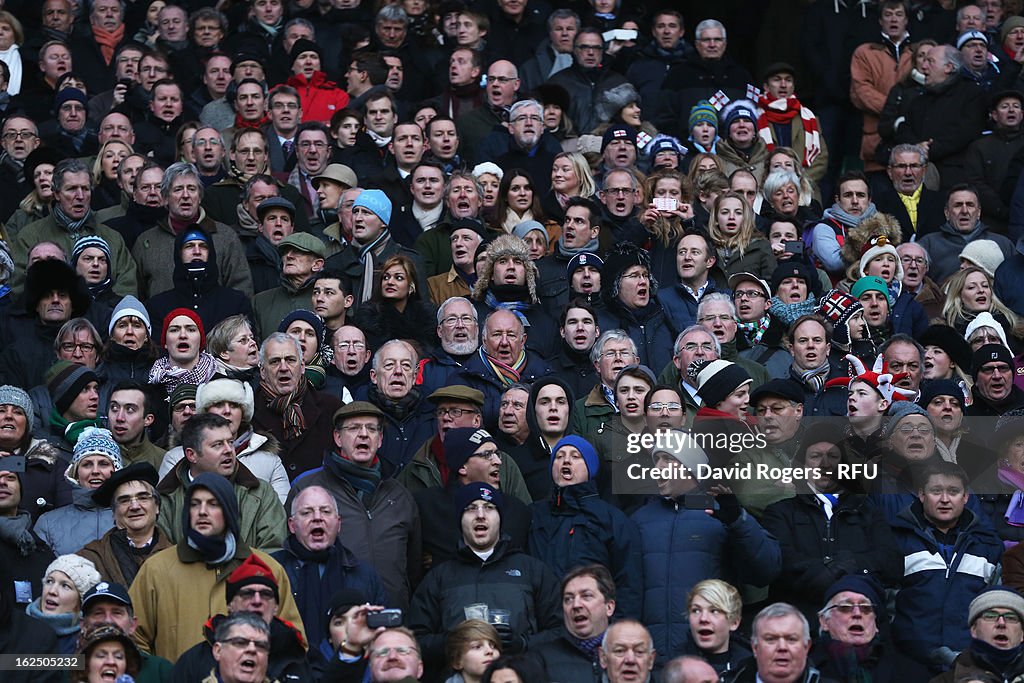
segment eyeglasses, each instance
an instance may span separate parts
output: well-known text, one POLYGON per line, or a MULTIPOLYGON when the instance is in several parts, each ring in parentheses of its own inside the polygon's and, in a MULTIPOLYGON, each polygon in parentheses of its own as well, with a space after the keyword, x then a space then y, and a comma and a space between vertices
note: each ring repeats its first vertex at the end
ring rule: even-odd
POLYGON ((919 164, 903 163, 901 164, 891 164, 889 168, 899 171, 911 171, 921 169, 925 167, 925 164, 919 164))
POLYGON ((182 402, 174 405, 172 409, 172 413, 179 414, 188 411, 195 412, 196 406, 195 402, 182 402))
POLYGON ((675 411, 681 410, 682 407, 680 403, 676 402, 653 402, 649 405, 649 409, 655 411, 660 411, 664 410, 675 411))
POLYGON ((399 656, 408 656, 414 654, 418 654, 418 650, 414 647, 400 646, 395 647, 383 647, 372 650, 371 654, 376 657, 388 657, 393 652, 399 656))
POLYGON ((97 347, 95 344, 87 342, 83 343, 71 342, 66 342, 61 344, 60 345, 60 349, 65 353, 73 353, 77 350, 80 350, 84 353, 91 353, 95 351, 97 347))
POLYGON ((340 430, 352 434, 356 434, 364 430, 365 430, 370 434, 377 434, 381 429, 379 425, 371 424, 359 424, 351 425, 343 425, 340 430))
POLYGON ((922 425, 915 425, 905 424, 899 426, 896 431, 903 435, 920 434, 931 434, 933 429, 930 424, 922 425))
POLYGON ((363 342, 340 341, 335 344, 335 349, 342 352, 350 350, 361 351, 366 348, 366 344, 363 342))
POLYGON ((496 82, 500 84, 505 84, 517 80, 517 79, 512 77, 498 76, 488 76, 488 82, 496 82))
POLYGON ((733 299, 737 300, 745 298, 748 299, 756 299, 765 297, 764 291, 758 290, 735 290, 733 293, 733 299))
POLYGON ((442 418, 446 416, 456 419, 460 418, 465 414, 476 414, 478 411, 474 409, 452 408, 439 408, 435 410, 435 416, 438 418, 442 418))
POLYGON ((707 343, 699 344, 691 342, 685 344, 681 347, 681 351, 692 353, 700 350, 709 353, 715 351, 715 346, 711 343, 707 343))
POLYGON ((621 279, 630 280, 651 280, 651 275, 647 272, 635 272, 633 273, 621 275, 621 279))
POLYGON ((613 188, 609 187, 602 190, 602 193, 611 195, 620 196, 625 196, 635 191, 630 187, 617 187, 613 188))
POLYGON ((472 457, 478 457, 487 460, 491 460, 497 458, 500 462, 501 456, 499 449, 494 449, 483 452, 478 453, 474 453, 472 457))
POLYGON ((624 349, 622 350, 612 350, 606 351, 601 354, 604 358, 611 360, 617 358, 628 359, 636 355, 634 353, 631 349, 624 349))
POLYGON ((150 493, 146 492, 142 492, 134 495, 126 495, 118 496, 115 500, 116 507, 129 507, 134 502, 144 505, 151 503, 154 499, 154 496, 150 493))
POLYGON ((222 644, 230 645, 239 649, 246 649, 250 644, 256 649, 263 652, 269 652, 270 648, 270 643, 266 640, 260 640, 241 637, 235 637, 218 641, 222 644))
POLYGON ((903 264, 912 265, 923 266, 927 264, 927 260, 923 257, 901 256, 901 261, 903 264))
POLYGON ((258 595, 263 600, 270 600, 275 599, 274 593, 270 588, 260 589, 254 589, 246 588, 238 591, 237 596, 242 598, 244 600, 250 600, 258 595))
POLYGON ((9 131, 3 134, 2 139, 8 141, 19 139, 30 140, 39 136, 31 131, 9 131))
POLYGON ((459 325, 467 327, 475 323, 476 321, 472 316, 468 315, 457 316, 453 315, 442 319, 442 325, 449 327, 454 327, 459 325))
POLYGON ((982 613, 979 618, 987 622, 996 622, 1001 618, 1008 624, 1017 624, 1021 623, 1021 617, 1015 612, 998 612, 994 610, 987 610, 982 613))
POLYGON ((721 314, 719 315, 709 315, 703 316, 697 319, 697 323, 710 323, 717 322, 726 323, 735 322, 734 316, 727 314, 721 314))
POLYGON ((859 610, 863 615, 870 615, 874 613, 874 606, 870 603, 839 603, 829 607, 826 611, 834 610, 844 615, 851 615, 855 610, 859 610))
POLYGON ((538 123, 543 121, 542 117, 537 115, 522 115, 511 119, 511 123, 516 123, 522 121, 529 121, 538 123))

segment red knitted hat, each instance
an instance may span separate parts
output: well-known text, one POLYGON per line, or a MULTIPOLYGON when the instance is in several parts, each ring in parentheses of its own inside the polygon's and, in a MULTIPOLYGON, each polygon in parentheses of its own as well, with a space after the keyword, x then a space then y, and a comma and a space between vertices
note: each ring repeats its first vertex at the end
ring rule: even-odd
POLYGON ((272 571, 268 565, 256 555, 252 554, 247 557, 242 564, 229 575, 226 581, 226 600, 229 604, 243 587, 253 584, 263 585, 271 588, 274 593, 275 600, 279 600, 278 585, 272 571))
POLYGON ((199 316, 195 311, 185 308, 176 308, 167 314, 164 319, 161 332, 160 341, 161 346, 166 347, 166 337, 169 325, 172 320, 179 316, 184 316, 190 318, 197 326, 201 335, 200 346, 202 350, 206 346, 205 329, 199 316))

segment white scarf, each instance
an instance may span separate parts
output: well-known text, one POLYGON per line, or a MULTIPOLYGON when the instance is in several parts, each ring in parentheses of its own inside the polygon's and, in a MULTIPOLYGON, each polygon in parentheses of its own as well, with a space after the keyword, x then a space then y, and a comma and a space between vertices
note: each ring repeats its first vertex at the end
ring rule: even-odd
POLYGON ((8 65, 10 72, 10 77, 7 92, 12 96, 19 95, 22 82, 22 61, 17 44, 14 44, 6 50, 0 51, 0 60, 8 65))
POLYGON ((424 232, 428 231, 436 226, 442 213, 445 204, 442 202, 432 209, 426 209, 420 208, 418 204, 413 201, 412 208, 412 212, 414 217, 419 223, 424 232))

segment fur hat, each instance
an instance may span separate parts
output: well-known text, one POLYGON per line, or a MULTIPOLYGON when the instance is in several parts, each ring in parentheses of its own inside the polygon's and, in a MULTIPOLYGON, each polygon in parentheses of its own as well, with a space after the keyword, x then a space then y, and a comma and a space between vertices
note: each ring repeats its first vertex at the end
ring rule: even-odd
POLYGON ((532 303, 538 303, 539 299, 536 292, 538 268, 529 256, 529 248, 524 240, 513 235, 506 234, 496 237, 487 247, 487 255, 478 272, 478 278, 473 288, 471 297, 475 301, 482 301, 490 285, 495 263, 501 257, 512 257, 523 262, 526 272, 526 282, 532 303))
POLYGON ((559 107, 563 112, 567 114, 571 103, 570 96, 567 90, 563 87, 559 85, 551 83, 546 83, 536 87, 533 92, 535 98, 543 105, 551 104, 559 107))
POLYGON ((43 578, 55 571, 60 571, 69 577, 79 593, 80 599, 93 587, 101 581, 101 576, 92 561, 75 554, 67 554, 58 557, 47 566, 43 578))
POLYGON ((995 241, 983 239, 970 241, 960 253, 959 258, 967 261, 981 269, 991 278, 995 278, 995 272, 1005 259, 1005 255, 995 241))
POLYGON ((53 259, 45 259, 32 264, 27 270, 23 298, 26 310, 34 313, 39 300, 49 292, 56 290, 69 293, 71 301, 71 317, 81 317, 90 306, 91 298, 82 279, 68 263, 53 259))
POLYGON ((619 242, 606 255, 601 272, 602 278, 601 295, 607 305, 618 297, 619 291, 619 281, 623 273, 631 267, 638 265, 645 267, 650 275, 650 300, 654 301, 657 293, 658 285, 652 270, 649 253, 630 242, 619 242))
POLYGON ((254 394, 250 384, 236 379, 224 378, 217 378, 198 386, 196 390, 196 413, 205 412, 208 407, 227 400, 238 405, 242 408, 244 422, 250 423, 254 413, 254 394))
POLYGON ((696 375, 698 385, 697 394, 704 402, 708 406, 713 408, 722 402, 732 393, 744 385, 753 381, 747 371, 735 363, 721 359, 710 361, 702 358, 692 361, 690 373, 696 375))
POLYGON ((34 412, 32 400, 29 396, 22 388, 11 385, 2 385, 0 388, 0 406, 7 405, 11 405, 20 408, 25 414, 29 430, 34 422, 34 412))
POLYGON ((890 243, 887 236, 883 235, 872 235, 862 248, 858 268, 858 275, 863 277, 867 274, 866 270, 869 263, 876 258, 883 255, 888 254, 892 256, 895 262, 895 272, 894 279, 902 281, 904 275, 904 271, 900 257, 894 245, 890 243))
MULTIPOLYGON (((890 215, 877 213, 847 231, 847 235, 841 250, 843 262, 853 264, 850 274, 850 279, 856 280, 860 275, 859 268, 861 257, 871 237, 884 235, 888 243, 895 247, 902 243, 902 228, 898 220, 890 215)), ((899 258, 896 263, 900 263, 899 258)))
POLYGON ((627 82, 609 89, 605 90, 598 95, 594 108, 598 119, 602 122, 612 121, 623 108, 634 102, 640 103, 640 95, 637 90, 632 84, 627 82))
POLYGON ((932 324, 917 339, 923 347, 935 346, 943 350, 959 368, 967 372, 970 367, 972 352, 968 343, 954 328, 944 324, 932 324))

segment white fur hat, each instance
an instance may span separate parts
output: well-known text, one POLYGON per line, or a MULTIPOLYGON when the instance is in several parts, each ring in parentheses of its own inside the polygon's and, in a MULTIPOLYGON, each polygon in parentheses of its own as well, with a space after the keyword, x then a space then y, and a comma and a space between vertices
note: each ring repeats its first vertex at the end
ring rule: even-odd
POLYGON ((228 378, 218 378, 198 386, 196 392, 196 413, 205 412, 208 407, 224 401, 232 402, 242 407, 244 422, 251 422, 254 412, 254 396, 251 386, 246 382, 228 378))
POLYGON ((44 578, 54 571, 60 571, 69 577, 76 587, 80 600, 93 587, 101 581, 101 577, 95 566, 90 560, 74 554, 68 554, 57 557, 46 569, 44 578))

